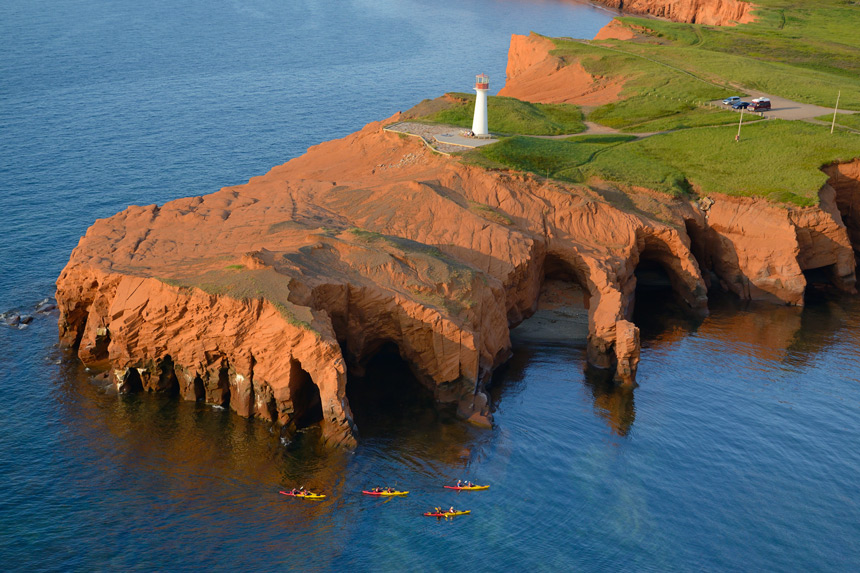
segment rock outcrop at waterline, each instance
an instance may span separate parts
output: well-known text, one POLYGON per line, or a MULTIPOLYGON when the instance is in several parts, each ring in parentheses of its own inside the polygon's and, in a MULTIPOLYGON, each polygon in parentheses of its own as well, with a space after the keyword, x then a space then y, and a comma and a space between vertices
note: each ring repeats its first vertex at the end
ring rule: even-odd
POLYGON ((384 343, 394 342, 419 379, 444 403, 456 403, 461 416, 486 425, 489 411, 482 389, 492 370, 510 355, 509 330, 534 311, 542 282, 547 277, 578 282, 589 294, 589 362, 603 368, 617 367, 619 380, 632 384, 638 360, 638 333, 629 321, 636 299, 637 267, 646 262, 664 269, 678 298, 695 310, 706 311, 707 283, 717 281, 745 298, 768 298, 801 305, 805 270, 813 265, 832 268, 835 283, 852 290, 854 262, 847 231, 827 194, 844 197, 853 171, 844 168, 822 192, 822 208, 784 209, 753 200, 715 196, 708 208, 641 190, 623 190, 637 207, 628 213, 609 202, 616 188, 562 185, 525 174, 488 171, 439 156, 415 141, 384 132, 378 122, 344 139, 325 143, 248 184, 159 206, 132 207, 110 218, 97 221, 83 237, 58 281, 61 338, 88 364, 109 364, 119 388, 173 391, 288 426, 296 425, 310 407, 321 408, 324 434, 333 443, 351 443, 355 431, 346 394, 347 372, 359 373, 384 343))
POLYGON ((749 22, 753 20, 753 11, 756 5, 740 0, 592 0, 595 2, 622 11, 631 13, 649 15, 680 22, 722 26, 749 22))

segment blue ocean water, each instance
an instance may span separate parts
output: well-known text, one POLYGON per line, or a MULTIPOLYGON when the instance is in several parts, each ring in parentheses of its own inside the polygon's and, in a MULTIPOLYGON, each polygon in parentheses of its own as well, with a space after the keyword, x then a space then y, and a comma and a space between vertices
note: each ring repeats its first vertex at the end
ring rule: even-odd
MULTIPOLYGON (((118 397, 105 392, 56 342, 56 317, 38 317, 27 330, 0 329, 0 561, 4 570, 250 569, 320 571, 453 570, 694 570, 853 571, 860 567, 860 509, 855 484, 860 462, 860 300, 822 295, 803 310, 713 300, 710 318, 695 321, 657 304, 643 321, 643 358, 636 392, 616 391, 583 371, 583 348, 533 345, 521 347, 494 379, 495 428, 479 431, 408 401, 363 427, 362 442, 353 453, 320 450, 312 430, 285 446, 269 426, 211 407, 155 396, 118 397), (409 497, 385 502, 356 493, 379 482, 411 489, 409 497), (326 500, 314 503, 282 497, 277 491, 299 485, 326 491, 326 500), (438 504, 472 509, 473 514, 446 522, 419 515, 438 504), (493 484, 489 491, 457 494, 440 486, 459 477, 493 484)), ((444 91, 467 90, 477 72, 488 72, 495 92, 501 86, 511 32, 591 37, 612 15, 583 4, 549 0, 342 1, 221 0, 170 2, 5 0, 0 6, 0 261, 0 309, 28 309, 48 295, 71 250, 92 221, 134 204, 157 203, 241 183, 325 140, 342 136, 444 91)))

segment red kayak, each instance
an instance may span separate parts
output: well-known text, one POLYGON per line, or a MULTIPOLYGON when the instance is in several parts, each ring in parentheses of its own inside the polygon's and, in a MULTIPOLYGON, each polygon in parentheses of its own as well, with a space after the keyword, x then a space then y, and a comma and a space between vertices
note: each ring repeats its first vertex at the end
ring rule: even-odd
POLYGON ((470 510, 458 510, 454 512, 443 512, 439 513, 435 512, 426 512, 423 514, 424 516, 443 517, 449 517, 470 514, 470 510))

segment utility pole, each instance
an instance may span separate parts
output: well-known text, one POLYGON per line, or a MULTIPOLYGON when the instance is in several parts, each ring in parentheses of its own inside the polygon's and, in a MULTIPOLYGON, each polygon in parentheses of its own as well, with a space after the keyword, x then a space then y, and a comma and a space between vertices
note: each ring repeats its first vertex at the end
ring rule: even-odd
POLYGON ((831 128, 831 132, 829 133, 833 134, 835 125, 835 121, 838 108, 838 105, 841 94, 841 90, 839 90, 836 102, 836 105, 834 109, 834 113, 831 128))
POLYGON ((738 143, 740 139, 741 126, 742 126, 743 115, 745 110, 742 106, 741 110, 741 114, 739 123, 738 132, 735 139, 738 143))

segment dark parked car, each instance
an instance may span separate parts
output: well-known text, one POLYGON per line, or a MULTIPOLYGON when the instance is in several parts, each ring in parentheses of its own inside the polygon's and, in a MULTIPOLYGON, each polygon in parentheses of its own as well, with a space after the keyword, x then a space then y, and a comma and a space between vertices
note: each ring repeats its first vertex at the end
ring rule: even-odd
POLYGON ((748 102, 741 101, 734 103, 732 106, 733 109, 747 109, 751 104, 748 102))
POLYGON ((753 100, 750 108, 754 111, 765 111, 771 109, 771 101, 767 98, 758 98, 753 100))

